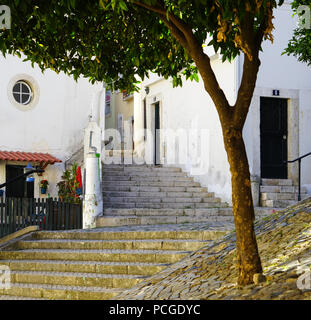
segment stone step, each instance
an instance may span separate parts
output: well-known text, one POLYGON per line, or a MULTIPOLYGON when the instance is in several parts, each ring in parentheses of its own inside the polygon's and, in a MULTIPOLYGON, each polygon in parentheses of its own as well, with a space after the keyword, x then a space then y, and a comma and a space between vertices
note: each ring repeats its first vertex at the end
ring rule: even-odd
MULTIPOLYGON (((231 207, 226 208, 218 208, 196 209, 114 209, 108 208, 104 209, 104 216, 139 216, 137 217, 146 216, 204 216, 208 217, 217 216, 233 216, 233 212, 231 207)), ((255 207, 255 215, 259 217, 269 215, 283 208, 277 208, 255 207)))
POLYGON ((107 300, 111 299, 121 293, 123 289, 109 288, 85 287, 58 285, 38 284, 30 283, 32 284, 24 283, 12 283, 10 289, 0 289, 0 294, 2 295, 19 296, 23 297, 40 298, 56 300, 60 300, 64 299, 69 300, 107 300))
POLYGON ((265 207, 274 207, 285 208, 296 204, 298 202, 294 200, 262 200, 261 203, 262 206, 265 207))
MULTIPOLYGON (((141 209, 137 208, 131 209, 119 209, 105 208, 103 216, 177 216, 212 216, 223 215, 219 213, 222 210, 227 210, 225 209, 214 208, 200 209, 145 209, 147 208, 141 209)), ((232 209, 228 208, 230 213, 232 216, 232 209)))
POLYGON ((260 198, 262 201, 269 200, 293 200, 298 201, 298 195, 297 195, 294 193, 261 193, 260 198))
POLYGON ((79 261, 57 260, 1 260, 1 265, 5 265, 14 271, 35 271, 68 272, 86 273, 113 274, 137 275, 150 276, 159 272, 167 267, 170 264, 160 263, 156 263, 114 262, 92 261, 79 261))
POLYGON ((0 295, 0 300, 47 300, 43 298, 33 298, 29 297, 15 296, 4 295, 0 295))
MULTIPOLYGON (((123 157, 120 157, 120 155, 115 156, 105 157, 103 160, 104 165, 107 166, 107 165, 110 166, 110 165, 121 166, 125 164, 128 165, 134 164, 136 160, 137 159, 133 159, 133 157, 125 155, 127 156, 123 157)), ((140 159, 139 162, 142 162, 140 159)))
POLYGON ((218 222, 228 222, 233 223, 233 216, 209 216, 211 217, 205 216, 140 216, 142 217, 136 216, 101 216, 97 218, 96 225, 98 227, 105 227, 128 226, 142 225, 169 224, 177 224, 207 222, 211 223, 218 222))
POLYGON ((191 252, 185 251, 150 250, 76 250, 54 249, 26 249, 28 250, 12 251, 0 251, 0 259, 9 260, 9 259, 22 260, 27 260, 31 259, 40 260, 60 260, 66 257, 66 260, 81 261, 96 261, 119 262, 138 262, 161 263, 173 263, 179 261, 191 252))
MULTIPOLYGON (((268 216, 278 211, 284 209, 280 207, 255 207, 254 209, 255 213, 255 217, 259 219, 263 217, 268 216)), ((222 208, 218 209, 218 215, 223 216, 233 216, 233 212, 231 207, 229 208, 222 208)))
POLYGON ((143 192, 150 192, 155 193, 160 192, 171 193, 192 193, 195 197, 195 194, 200 193, 205 195, 207 194, 211 196, 212 197, 216 194, 212 193, 208 193, 207 188, 195 187, 153 187, 141 186, 143 187, 137 186, 117 186, 109 184, 110 185, 105 185, 103 188, 103 192, 106 193, 114 193, 129 192, 127 193, 136 192, 138 193, 143 192))
POLYGON ((103 207, 104 205, 104 209, 109 208, 128 209, 132 208, 157 209, 189 209, 212 208, 221 208, 228 207, 228 204, 219 202, 207 202, 201 203, 187 202, 183 203, 179 202, 180 203, 174 202, 156 202, 157 199, 154 199, 154 202, 104 202, 103 207))
POLYGON ((165 184, 165 183, 174 182, 193 182, 193 178, 191 177, 184 177, 158 176, 151 176, 147 175, 137 176, 132 176, 134 175, 129 176, 123 175, 119 175, 121 176, 105 176, 103 177, 103 181, 110 182, 114 182, 118 181, 123 182, 133 181, 138 182, 161 182, 165 184))
POLYGON ((16 245, 16 249, 62 249, 81 250, 79 249, 100 250, 108 249, 117 250, 174 250, 172 251, 178 250, 193 251, 197 250, 208 243, 197 240, 172 240, 168 239, 134 240, 77 240, 55 239, 36 240, 32 239, 32 240, 19 241, 16 245))
POLYGON ((222 199, 218 198, 214 198, 208 197, 210 198, 196 197, 197 198, 191 197, 173 197, 165 196, 165 194, 158 193, 157 195, 153 197, 149 195, 148 197, 139 196, 135 197, 136 196, 128 197, 104 197, 103 200, 106 204, 111 203, 111 204, 118 203, 137 203, 135 204, 142 203, 177 203, 181 204, 184 203, 220 203, 222 199))
POLYGON ((135 179, 148 175, 148 177, 187 177, 187 174, 183 172, 165 171, 166 172, 158 171, 133 171, 129 172, 119 171, 104 171, 103 175, 103 179, 105 179, 109 177, 115 177, 117 178, 121 176, 134 178, 135 179))
POLYGON ((14 283, 45 284, 52 285, 60 285, 86 287, 111 288, 129 288, 134 286, 146 278, 146 276, 136 275, 118 275, 91 273, 63 272, 31 271, 11 271, 11 282, 14 283))
POLYGON ((130 231, 125 231, 122 229, 117 228, 117 232, 112 228, 105 229, 104 233, 101 229, 84 230, 64 231, 43 231, 37 232, 31 237, 34 239, 64 239, 87 240, 135 240, 158 239, 166 239, 175 240, 179 239, 188 240, 214 240, 227 233, 226 232, 210 230, 197 231, 185 230, 161 230, 161 228, 156 226, 148 231, 142 231, 138 230, 130 231))
POLYGON ((255 216, 258 218, 265 217, 270 215, 278 211, 280 211, 284 209, 280 207, 256 207, 255 210, 255 216))
POLYGON ((173 181, 140 181, 124 180, 122 181, 103 181, 103 188, 105 188, 111 186, 121 186, 130 187, 134 186, 141 187, 147 186, 145 187, 159 187, 163 188, 172 187, 185 187, 190 188, 201 187, 200 183, 191 181, 177 181, 171 180, 173 181))
MULTIPOLYGON (((298 193, 298 187, 296 186, 260 186, 260 192, 263 193, 298 193)), ((305 187, 301 188, 301 193, 307 193, 307 191, 305 187)))
MULTIPOLYGON (((214 208, 210 209, 177 209, 179 210, 171 209, 104 209, 104 215, 97 218, 97 227, 107 227, 126 226, 162 224, 200 223, 198 222, 210 223, 219 222, 230 223, 234 223, 232 208, 214 208)), ((277 211, 282 209, 281 207, 277 208, 273 207, 255 207, 255 217, 258 219, 268 216, 277 211)))
POLYGON ((115 171, 113 172, 120 172, 129 173, 134 172, 132 173, 141 172, 181 172, 183 171, 179 168, 173 167, 164 167, 152 166, 148 166, 122 165, 104 165, 103 168, 103 173, 115 171))
POLYGON ((110 154, 126 154, 130 156, 133 156, 133 150, 114 150, 106 149, 105 151, 105 155, 110 156, 110 154))
POLYGON ((293 181, 290 179, 261 179, 261 185, 264 186, 293 186, 293 181))
POLYGON ((152 192, 148 191, 128 191, 130 192, 122 191, 104 191, 102 196, 109 198, 119 198, 123 197, 126 198, 139 197, 143 198, 147 197, 152 198, 178 198, 176 199, 183 198, 210 198, 208 199, 214 198, 214 193, 200 192, 202 193, 196 192, 166 192, 156 191, 152 192))

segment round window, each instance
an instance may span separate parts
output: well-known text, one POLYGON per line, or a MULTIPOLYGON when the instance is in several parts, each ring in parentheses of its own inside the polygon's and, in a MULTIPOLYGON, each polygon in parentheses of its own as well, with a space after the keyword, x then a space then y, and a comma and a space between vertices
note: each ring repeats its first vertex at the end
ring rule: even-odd
POLYGON ((33 93, 31 88, 27 82, 23 81, 17 81, 13 87, 13 96, 16 102, 23 105, 27 105, 31 102, 33 97, 33 93))

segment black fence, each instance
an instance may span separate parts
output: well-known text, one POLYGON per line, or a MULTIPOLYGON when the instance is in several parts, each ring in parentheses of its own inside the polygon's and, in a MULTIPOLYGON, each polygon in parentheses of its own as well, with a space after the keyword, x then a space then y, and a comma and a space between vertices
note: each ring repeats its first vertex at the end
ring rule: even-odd
POLYGON ((19 230, 29 226, 39 226, 39 230, 61 230, 82 229, 82 203, 77 204, 60 200, 55 198, 42 199, 22 198, 4 198, 0 197, 0 238, 19 230))

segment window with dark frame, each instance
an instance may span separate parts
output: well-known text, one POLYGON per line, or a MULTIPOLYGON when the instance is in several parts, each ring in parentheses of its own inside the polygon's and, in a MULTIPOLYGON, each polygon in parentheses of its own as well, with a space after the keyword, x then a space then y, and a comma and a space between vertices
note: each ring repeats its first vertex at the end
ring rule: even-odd
POLYGON ((144 99, 144 112, 143 110, 144 114, 144 139, 146 142, 147 131, 146 133, 147 129, 147 122, 146 107, 146 99, 144 99))
POLYGON ((106 90, 106 96, 105 111, 105 115, 109 115, 111 112, 111 92, 110 90, 106 90))
POLYGON ((13 96, 16 102, 23 105, 27 105, 31 102, 33 97, 33 93, 31 88, 29 84, 26 82, 21 80, 21 81, 16 82, 16 83, 13 87, 12 94, 13 92, 13 96))

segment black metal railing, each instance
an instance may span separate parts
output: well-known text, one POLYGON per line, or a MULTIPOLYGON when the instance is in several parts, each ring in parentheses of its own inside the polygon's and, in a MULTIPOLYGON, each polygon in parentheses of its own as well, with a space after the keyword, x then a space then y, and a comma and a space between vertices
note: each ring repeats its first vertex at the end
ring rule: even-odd
POLYGON ((289 161, 285 161, 285 163, 294 163, 298 161, 298 171, 299 169, 298 177, 299 181, 298 179, 298 201, 301 201, 301 165, 302 159, 303 159, 311 155, 311 151, 310 153, 308 153, 296 159, 289 161))
POLYGON ((8 185, 13 183, 30 175, 34 173, 44 173, 45 171, 45 170, 38 168, 33 170, 32 170, 28 172, 13 178, 13 179, 10 180, 2 184, 0 184, 0 189, 6 187, 8 185))
POLYGON ((82 203, 77 204, 67 201, 61 201, 55 198, 40 199, 26 198, 6 198, 0 197, 0 238, 15 232, 29 226, 39 226, 39 230, 61 230, 82 229, 82 203))

